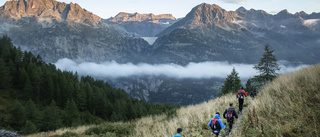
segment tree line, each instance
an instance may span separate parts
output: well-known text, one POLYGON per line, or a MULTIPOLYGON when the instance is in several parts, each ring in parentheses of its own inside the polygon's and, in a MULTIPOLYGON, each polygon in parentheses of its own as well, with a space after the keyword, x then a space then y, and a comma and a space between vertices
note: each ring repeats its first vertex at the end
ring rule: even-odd
POLYGON ((41 131, 55 130, 64 127, 69 127, 87 124, 96 124, 105 121, 127 121, 144 116, 165 113, 171 114, 177 106, 171 106, 167 104, 154 104, 148 103, 143 100, 134 99, 129 97, 127 93, 121 89, 116 89, 107 83, 101 80, 96 80, 89 76, 80 76, 76 73, 58 70, 53 64, 43 62, 40 56, 34 56, 31 52, 23 51, 12 44, 11 39, 7 36, 1 36, 0 41, 0 128, 18 131, 23 134, 29 134, 41 131))
MULTIPOLYGON (((277 71, 281 69, 277 63, 277 60, 273 54, 274 51, 270 49, 268 44, 266 44, 264 49, 265 51, 257 65, 256 64, 253 68, 255 69, 260 73, 252 78, 249 78, 246 84, 246 86, 245 90, 249 92, 259 88, 266 83, 271 81, 278 75, 277 71)), ((234 67, 230 75, 227 75, 227 77, 224 82, 223 86, 221 87, 221 91, 219 94, 219 96, 230 93, 236 93, 242 86, 240 78, 237 73, 234 67)))

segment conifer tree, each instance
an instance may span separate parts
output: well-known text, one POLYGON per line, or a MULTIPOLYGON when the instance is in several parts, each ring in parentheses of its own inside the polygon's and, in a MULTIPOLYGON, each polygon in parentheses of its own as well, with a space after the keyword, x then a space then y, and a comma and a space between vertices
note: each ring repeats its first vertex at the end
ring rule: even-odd
POLYGON ((276 71, 280 70, 280 68, 274 55, 273 54, 274 51, 269 49, 269 45, 267 43, 265 46, 265 51, 263 55, 258 64, 259 65, 254 66, 254 69, 258 70, 260 74, 261 75, 255 76, 255 81, 257 81, 261 83, 262 84, 266 83, 265 82, 273 80, 277 75, 276 71))
POLYGON ((241 88, 241 81, 239 77, 237 72, 236 71, 234 67, 230 75, 228 75, 225 81, 223 86, 222 87, 221 93, 219 93, 219 96, 232 92, 236 92, 237 90, 241 88))
POLYGON ((32 122, 34 123, 38 117, 38 113, 39 113, 37 108, 36 107, 35 103, 30 99, 29 99, 26 104, 25 106, 25 110, 26 118, 32 122))
POLYGON ((25 114, 25 109, 21 103, 17 100, 16 99, 11 107, 10 106, 9 112, 11 115, 10 120, 9 118, 10 124, 11 126, 16 129, 20 129, 25 123, 24 123, 26 119, 25 114))
POLYGON ((50 105, 45 108, 44 113, 42 119, 42 130, 46 131, 51 130, 55 130, 62 126, 62 124, 60 116, 60 111, 58 107, 57 108, 56 104, 54 100, 52 100, 50 105))
POLYGON ((12 77, 9 75, 10 70, 9 72, 9 70, 6 66, 6 63, 2 60, 4 59, 0 58, 0 79, 1 77, 0 84, 0 89, 4 89, 10 87, 12 77))
POLYGON ((34 125, 31 121, 27 120, 25 126, 22 128, 21 133, 25 135, 34 133, 38 132, 38 130, 35 124, 34 125))
POLYGON ((68 100, 66 104, 65 111, 66 113, 64 119, 66 126, 70 126, 69 127, 78 125, 79 123, 79 116, 77 107, 73 99, 72 100, 68 100))

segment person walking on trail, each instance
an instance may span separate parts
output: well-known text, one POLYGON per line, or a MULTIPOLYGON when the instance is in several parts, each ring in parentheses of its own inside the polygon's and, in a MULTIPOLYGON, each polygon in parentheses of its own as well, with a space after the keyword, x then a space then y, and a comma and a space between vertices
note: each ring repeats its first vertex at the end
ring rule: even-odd
POLYGON ((256 97, 257 93, 256 94, 256 89, 254 89, 250 94, 251 97, 254 98, 256 97))
POLYGON ((247 93, 243 90, 243 87, 240 88, 242 89, 238 91, 236 97, 238 98, 239 102, 239 114, 242 114, 243 103, 244 101, 244 97, 247 97, 247 93))
POLYGON ((221 119, 220 118, 220 113, 218 112, 216 112, 216 116, 215 114, 214 118, 212 118, 208 124, 208 125, 211 129, 213 133, 217 136, 219 135, 221 129, 225 129, 226 128, 226 124, 223 124, 221 119))
POLYGON ((232 126, 234 120, 234 116, 236 118, 238 118, 238 116, 235 110, 235 108, 233 108, 233 103, 230 103, 229 105, 230 107, 226 109, 224 113, 223 112, 223 116, 226 120, 227 118, 227 121, 229 125, 229 129, 228 134, 231 132, 232 126))
POLYGON ((182 134, 182 128, 178 128, 177 130, 177 134, 172 137, 183 137, 181 136, 182 134))

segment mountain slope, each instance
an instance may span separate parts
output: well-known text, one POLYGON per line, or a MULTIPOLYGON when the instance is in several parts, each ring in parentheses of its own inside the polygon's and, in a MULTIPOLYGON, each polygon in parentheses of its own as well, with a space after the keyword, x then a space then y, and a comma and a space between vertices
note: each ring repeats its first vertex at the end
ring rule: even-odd
MULTIPOLYGON (((257 97, 253 100, 249 97, 246 98, 244 104, 244 112, 241 116, 241 121, 237 119, 235 124, 239 126, 233 130, 230 136, 313 136, 317 136, 319 132, 319 110, 316 108, 320 105, 319 98, 319 91, 320 85, 318 81, 320 80, 320 64, 304 68, 295 72, 279 76, 272 82, 264 86, 259 92, 257 97)), ((171 136, 175 134, 178 127, 183 128, 183 136, 214 136, 207 125, 216 112, 222 114, 230 102, 234 102, 234 106, 238 111, 238 101, 234 94, 228 94, 226 95, 200 104, 183 107, 177 110, 177 114, 170 114, 157 116, 145 117, 130 123, 109 123, 109 127, 115 127, 115 129, 126 129, 127 133, 123 136, 171 136)), ((107 124, 84 127, 80 129, 60 130, 48 134, 53 135, 61 135, 70 132, 79 135, 94 135, 87 132, 96 130, 95 135, 110 134, 115 136, 121 134, 121 130, 111 133, 109 128, 105 128, 107 124), (85 132, 83 129, 87 129, 85 132)), ((225 136, 226 131, 222 130, 220 135, 225 136)), ((222 118, 224 124, 226 120, 222 118)), ((42 134, 31 135, 38 136, 42 134)))
POLYGON ((319 81, 320 79, 320 65, 317 64, 286 75, 281 75, 271 83, 263 87, 258 96, 248 107, 246 113, 245 111, 243 120, 240 125, 242 125, 237 132, 233 132, 233 135, 238 136, 261 136, 265 135, 270 136, 319 136, 320 128, 316 123, 320 123, 320 112, 318 108, 320 104, 320 91, 319 93, 320 85, 319 81))
POLYGON ((320 58, 320 55, 314 50, 320 50, 319 43, 320 32, 317 17, 320 14, 314 13, 309 15, 303 13, 291 14, 284 10, 276 15, 271 15, 264 11, 251 9, 251 10, 241 9, 237 11, 227 11, 216 5, 212 5, 204 3, 197 6, 190 11, 187 16, 166 29, 162 32, 158 34, 159 38, 153 45, 155 57, 153 58, 158 59, 160 54, 166 54, 168 59, 175 60, 176 57, 179 57, 179 63, 194 61, 204 61, 208 60, 219 61, 225 61, 247 63, 252 63, 257 62, 257 58, 261 53, 265 44, 269 43, 270 47, 275 50, 275 54, 279 60, 286 60, 295 64, 302 64, 300 63, 312 64, 317 63, 320 58), (195 52, 191 49, 195 47, 204 47, 195 52), (193 32, 188 34, 177 33, 177 31, 193 32), (291 56, 299 53, 299 57, 291 56), (198 39, 197 35, 201 37, 203 39, 198 39), (182 41, 185 46, 181 46, 182 41), (190 39, 185 42, 186 38, 190 39), (171 37, 175 37, 174 41, 171 37), (180 50, 175 50, 177 48, 180 50))
POLYGON ((104 23, 100 22, 101 18, 83 9, 77 4, 70 3, 70 4, 63 3, 52 0, 21 0, 17 1, 7 1, 5 5, 0 8, 0 35, 7 35, 11 37, 14 44, 25 50, 38 54, 47 62, 53 63, 62 58, 68 58, 83 61, 91 61, 95 62, 116 60, 119 62, 128 62, 129 58, 133 63, 135 60, 140 60, 139 56, 147 51, 149 45, 145 40, 137 38, 126 38, 108 28, 104 23))

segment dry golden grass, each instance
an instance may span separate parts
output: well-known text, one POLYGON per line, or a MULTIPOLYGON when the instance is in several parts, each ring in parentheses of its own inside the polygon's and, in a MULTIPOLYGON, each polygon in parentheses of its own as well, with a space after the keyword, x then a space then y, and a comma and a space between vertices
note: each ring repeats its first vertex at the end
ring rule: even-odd
POLYGON ((47 132, 43 132, 39 133, 26 136, 27 137, 41 137, 48 136, 61 135, 67 132, 73 132, 79 134, 77 135, 82 135, 86 130, 92 127, 94 127, 94 125, 89 125, 91 126, 86 125, 88 126, 80 126, 76 128, 65 128, 54 131, 47 132))
MULTIPOLYGON (((207 125, 210 120, 215 114, 216 112, 220 112, 221 118, 225 109, 229 107, 229 103, 232 102, 236 104, 235 107, 237 107, 237 100, 235 94, 229 94, 224 96, 201 104, 188 106, 187 107, 183 107, 177 111, 177 116, 172 118, 168 118, 164 115, 153 117, 146 117, 141 119, 136 122, 136 126, 134 134, 130 136, 137 137, 146 137, 153 136, 164 137, 168 137, 176 134, 176 128, 183 128, 183 136, 193 136, 198 137, 211 135, 211 129, 207 125)), ((224 123, 227 121, 222 118, 224 123)), ((222 131, 222 134, 225 134, 225 131, 222 131)))
POLYGON ((320 104, 320 65, 314 65, 289 74, 279 76, 272 82, 264 86, 255 100, 251 102, 247 109, 241 122, 241 125, 246 125, 241 127, 236 131, 233 134, 237 136, 319 136, 320 132, 320 112, 319 108, 320 104))

